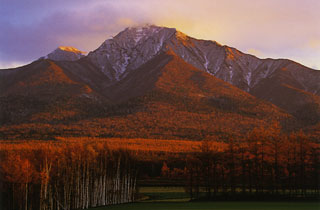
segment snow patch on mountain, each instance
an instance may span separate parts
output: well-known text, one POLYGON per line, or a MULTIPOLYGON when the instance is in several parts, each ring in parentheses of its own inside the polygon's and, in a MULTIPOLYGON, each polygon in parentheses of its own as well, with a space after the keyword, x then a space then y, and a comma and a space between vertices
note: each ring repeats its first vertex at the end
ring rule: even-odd
POLYGON ((208 60, 206 55, 204 55, 204 57, 205 61, 204 66, 207 72, 208 72, 208 70, 209 60, 208 60))
POLYGON ((250 86, 251 84, 251 80, 252 72, 248 72, 246 76, 246 80, 248 85, 250 86))

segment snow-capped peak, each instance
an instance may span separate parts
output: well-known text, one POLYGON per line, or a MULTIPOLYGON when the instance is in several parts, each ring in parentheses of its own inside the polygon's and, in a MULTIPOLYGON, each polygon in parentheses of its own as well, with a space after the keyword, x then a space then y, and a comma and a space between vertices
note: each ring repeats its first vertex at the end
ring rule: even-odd
POLYGON ((114 38, 116 41, 121 42, 125 40, 127 42, 133 42, 131 43, 135 45, 137 44, 141 41, 144 41, 149 38, 155 36, 157 36, 161 30, 167 30, 165 29, 174 30, 176 29, 171 29, 163 27, 160 27, 153 25, 146 24, 146 25, 131 27, 126 28, 125 30, 121 32, 116 36, 114 38))
POLYGON ((119 80, 125 76, 129 71, 137 68, 145 63, 160 52, 167 40, 175 34, 176 29, 172 28, 168 28, 151 25, 144 25, 142 26, 130 27, 121 32, 111 39, 106 40, 98 49, 88 54, 88 57, 111 79, 119 80))
POLYGON ((127 28, 111 39, 106 40, 99 48, 88 55, 92 62, 106 75, 113 81, 118 81, 125 77, 130 72, 138 68, 163 51, 170 50, 187 62, 200 69, 231 83, 238 82, 240 85, 245 84, 245 89, 249 90, 253 76, 252 71, 260 63, 256 58, 248 58, 256 61, 251 66, 247 66, 248 61, 246 56, 242 56, 240 52, 222 45, 214 41, 198 40, 190 37, 174 28, 161 27, 153 25, 143 25, 127 28), (238 80, 239 74, 246 75, 246 78, 242 78, 238 80), (239 60, 240 64, 234 64, 235 60, 239 60))
POLYGON ((158 33, 161 28, 152 26, 150 25, 146 25, 146 26, 130 28, 127 29, 131 31, 134 33, 134 39, 137 44, 142 38, 143 38, 151 36, 154 34, 158 33))

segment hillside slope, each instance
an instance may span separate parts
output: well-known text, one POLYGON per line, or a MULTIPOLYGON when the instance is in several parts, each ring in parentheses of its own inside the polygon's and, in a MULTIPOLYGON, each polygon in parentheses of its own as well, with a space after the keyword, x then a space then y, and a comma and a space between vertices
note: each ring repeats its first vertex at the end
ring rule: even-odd
POLYGON ((225 81, 241 89, 250 93, 259 98, 270 102, 292 114, 300 120, 302 124, 315 124, 320 122, 320 104, 318 99, 320 95, 320 72, 301 65, 293 61, 285 59, 260 59, 252 55, 243 53, 236 49, 231 47, 221 45, 214 41, 201 40, 190 37, 173 28, 160 27, 152 25, 127 28, 111 39, 106 40, 99 48, 89 53, 88 57, 100 71, 108 77, 109 81, 108 85, 112 85, 124 79, 138 68, 162 52, 172 51, 186 62, 201 70, 225 81), (301 117, 301 110, 305 110, 308 107, 313 107, 310 115, 315 115, 312 119, 309 117, 301 117), (284 90, 289 86, 291 90, 284 90), (291 103, 294 101, 299 101, 299 103, 291 103), (307 93, 301 95, 302 92, 307 93))
POLYGON ((83 69, 77 68, 80 63, 68 62, 54 62, 49 60, 39 61, 20 69, 8 70, 6 81, 14 80, 4 86, 5 91, 1 95, 1 109, 4 114, 1 130, 2 138, 17 138, 13 134, 26 138, 40 138, 44 136, 51 138, 55 136, 69 136, 132 137, 170 139, 188 139, 219 138, 226 139, 231 136, 244 137, 247 131, 258 125, 267 127, 276 120, 286 128, 290 129, 293 118, 272 104, 264 102, 245 92, 187 63, 173 52, 169 51, 160 54, 130 74, 120 82, 110 86, 105 87, 105 81, 99 77, 94 66, 88 61, 83 60, 78 62, 86 62, 87 68, 83 69), (19 99, 25 104, 29 101, 29 105, 16 107, 9 106, 19 99), (86 69, 89 76, 85 82, 78 74, 86 69), (23 79, 19 81, 19 74, 23 79), (28 74, 22 77, 22 73, 28 74))

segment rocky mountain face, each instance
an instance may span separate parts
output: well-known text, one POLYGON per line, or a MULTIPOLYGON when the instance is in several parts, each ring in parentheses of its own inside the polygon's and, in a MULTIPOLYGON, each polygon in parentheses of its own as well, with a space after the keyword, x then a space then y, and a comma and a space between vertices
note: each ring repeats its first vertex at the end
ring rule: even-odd
POLYGON ((254 56, 243 53, 234 48, 223 46, 214 41, 199 40, 192 38, 173 28, 158 27, 152 25, 148 25, 143 27, 136 27, 128 28, 121 32, 113 38, 105 41, 97 50, 90 52, 88 56, 96 66, 97 66, 112 80, 120 80, 126 76, 129 72, 137 68, 148 61, 153 57, 163 51, 171 50, 184 60, 197 68, 207 72, 248 92, 260 83, 262 79, 273 77, 279 71, 284 68, 288 69, 288 74, 299 83, 303 90, 316 94, 320 94, 319 73, 292 61, 283 59, 260 59, 254 56))
POLYGON ((106 40, 99 48, 94 51, 89 53, 88 56, 93 63, 106 75, 113 81, 118 81, 125 77, 129 72, 136 69, 147 62, 156 55, 157 55, 164 46, 165 42, 171 38, 175 34, 176 30, 174 29, 164 28, 153 26, 145 26, 147 27, 128 28, 121 32, 112 39, 106 40))
POLYGON ((285 59, 260 59, 252 55, 243 53, 236 49, 227 46, 223 46, 214 41, 199 40, 188 36, 180 32, 173 28, 160 27, 151 25, 140 27, 134 27, 126 29, 113 38, 107 40, 96 50, 89 53, 88 58, 107 76, 110 81, 107 86, 118 82, 125 78, 128 74, 144 64, 161 52, 172 51, 186 62, 197 68, 225 81, 257 97, 270 102, 286 110, 300 118, 302 110, 308 107, 312 107, 314 113, 317 113, 312 121, 315 122, 320 120, 320 103, 319 99, 320 91, 320 72, 301 65, 293 61, 285 59), (287 100, 283 100, 285 96, 287 100))
POLYGON ((75 61, 85 56, 84 53, 86 52, 83 52, 73 47, 67 46, 60 46, 52 52, 47 55, 47 56, 39 58, 42 59, 48 59, 56 61, 75 61))
POLYGON ((99 48, 84 56, 74 48, 59 48, 44 58, 22 67, 0 71, 0 120, 2 136, 10 136, 14 133, 27 133, 30 138, 34 135, 79 135, 93 135, 104 136, 197 139, 201 133, 201 138, 207 138, 232 135, 242 138, 250 128, 258 126, 267 126, 274 122, 278 122, 287 130, 304 128, 312 134, 320 125, 320 72, 310 69, 292 61, 283 59, 260 59, 216 42, 194 39, 174 29, 147 25, 148 26, 127 28, 111 39, 106 40, 99 48))

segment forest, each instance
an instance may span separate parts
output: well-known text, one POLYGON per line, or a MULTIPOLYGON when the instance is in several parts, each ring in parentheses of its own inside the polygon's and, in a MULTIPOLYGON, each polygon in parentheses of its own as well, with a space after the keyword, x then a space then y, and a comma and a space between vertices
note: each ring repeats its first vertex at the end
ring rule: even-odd
POLYGON ((70 144, 53 142, 47 143, 33 142, 17 143, 12 143, 1 146, 1 209, 41 210, 62 209, 66 210, 73 209, 84 209, 92 207, 130 202, 134 200, 134 194, 136 187, 137 172, 135 167, 136 161, 134 156, 127 151, 121 150, 109 150, 106 144, 80 143, 74 143, 70 144))
POLYGON ((167 185, 182 184, 192 200, 257 200, 261 199, 298 200, 319 199, 320 170, 319 153, 320 145, 302 131, 295 132, 288 135, 282 133, 279 125, 275 124, 267 130, 258 127, 249 132, 246 138, 240 139, 230 137, 228 141, 216 139, 199 141, 177 140, 104 138, 65 138, 61 137, 54 140, 38 141, 0 141, 0 167, 1 209, 27 210, 78 209, 131 202, 140 199, 139 186, 146 184, 151 180, 167 185))
POLYGON ((307 135, 301 132, 293 133, 289 136, 281 136, 278 129, 265 131, 258 128, 249 133, 247 140, 239 144, 231 139, 228 143, 225 148, 220 148, 208 141, 203 141, 199 152, 190 156, 186 160, 186 171, 187 185, 186 189, 190 194, 190 199, 199 199, 199 193, 202 185, 205 189, 205 199, 214 200, 269 200, 315 200, 319 199, 319 189, 320 185, 319 168, 319 155, 320 149, 319 144, 313 142, 308 139, 307 135))

